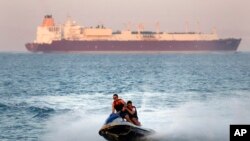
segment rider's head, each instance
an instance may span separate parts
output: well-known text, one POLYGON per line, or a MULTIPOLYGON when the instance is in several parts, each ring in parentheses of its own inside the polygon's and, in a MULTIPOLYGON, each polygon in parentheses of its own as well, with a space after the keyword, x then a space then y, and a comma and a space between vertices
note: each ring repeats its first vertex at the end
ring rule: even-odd
POLYGON ((132 101, 127 101, 127 106, 132 106, 132 101))
POLYGON ((118 95, 116 94, 113 95, 113 100, 117 100, 118 99, 118 95))

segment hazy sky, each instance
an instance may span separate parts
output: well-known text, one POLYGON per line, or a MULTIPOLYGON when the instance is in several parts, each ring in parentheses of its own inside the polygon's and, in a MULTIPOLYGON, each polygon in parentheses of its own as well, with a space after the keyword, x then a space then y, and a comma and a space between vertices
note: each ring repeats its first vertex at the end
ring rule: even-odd
POLYGON ((35 38, 36 30, 37 25, 41 24, 44 15, 48 14, 52 14, 55 19, 56 23, 63 23, 67 16, 71 16, 75 21, 81 25, 88 26, 94 26, 101 23, 115 30, 124 28, 125 23, 132 23, 134 30, 137 23, 143 23, 146 29, 155 30, 155 23, 159 21, 161 31, 175 32, 176 31, 185 31, 185 23, 188 21, 191 30, 196 30, 198 21, 200 24, 200 30, 203 32, 210 32, 212 27, 216 27, 218 33, 220 37, 234 37, 243 39, 240 45, 240 50, 246 50, 250 51, 250 0, 0 0, 0 51, 26 51, 24 44, 28 42, 32 42, 35 38))

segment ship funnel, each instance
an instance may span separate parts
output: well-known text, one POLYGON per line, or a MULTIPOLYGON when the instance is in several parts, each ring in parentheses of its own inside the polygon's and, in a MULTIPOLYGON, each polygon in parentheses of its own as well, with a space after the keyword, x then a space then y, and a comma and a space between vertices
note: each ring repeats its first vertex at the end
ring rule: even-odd
POLYGON ((52 17, 52 15, 45 15, 43 20, 42 25, 43 27, 54 26, 55 25, 54 20, 52 17))

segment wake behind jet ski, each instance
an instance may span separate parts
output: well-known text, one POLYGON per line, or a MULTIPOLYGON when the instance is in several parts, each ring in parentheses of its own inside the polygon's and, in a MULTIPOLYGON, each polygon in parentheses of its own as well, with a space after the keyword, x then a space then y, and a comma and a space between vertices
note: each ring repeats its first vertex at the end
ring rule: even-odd
POLYGON ((147 136, 152 135, 155 131, 137 126, 131 123, 126 121, 119 116, 119 114, 112 113, 108 118, 103 126, 99 131, 99 135, 103 136, 106 140, 111 141, 135 141, 142 140, 146 139, 147 136))

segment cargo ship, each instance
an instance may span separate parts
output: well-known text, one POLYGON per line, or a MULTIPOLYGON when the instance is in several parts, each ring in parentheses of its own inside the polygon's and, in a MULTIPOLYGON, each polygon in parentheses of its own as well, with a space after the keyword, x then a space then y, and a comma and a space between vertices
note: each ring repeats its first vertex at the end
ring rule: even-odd
POLYGON ((111 28, 104 27, 103 25, 99 25, 95 27, 86 27, 78 25, 77 23, 70 18, 67 18, 66 22, 60 25, 56 25, 52 15, 46 15, 43 20, 42 24, 37 27, 36 39, 33 42, 25 44, 28 51, 36 53, 37 52, 49 53, 54 52, 106 52, 110 53, 117 52, 125 53, 132 52, 143 52, 141 53, 150 52, 184 52, 189 51, 193 52, 202 51, 236 51, 241 41, 241 38, 227 38, 223 39, 219 38, 215 30, 210 33, 192 32, 177 32, 173 33, 161 32, 159 31, 159 27, 154 31, 145 31, 144 27, 141 23, 137 26, 137 30, 133 31, 128 28, 124 30, 118 31, 113 32, 111 28))

